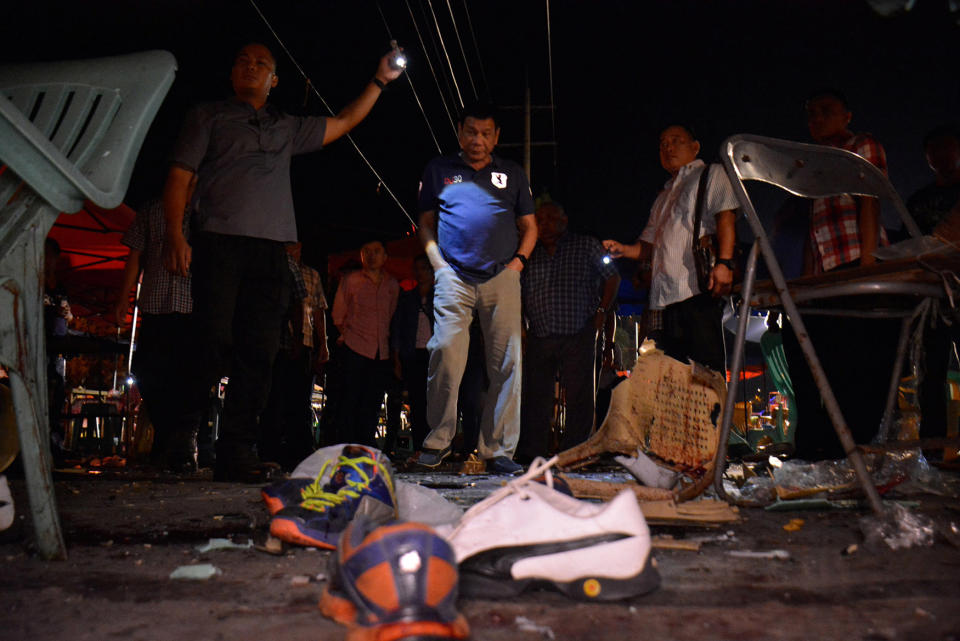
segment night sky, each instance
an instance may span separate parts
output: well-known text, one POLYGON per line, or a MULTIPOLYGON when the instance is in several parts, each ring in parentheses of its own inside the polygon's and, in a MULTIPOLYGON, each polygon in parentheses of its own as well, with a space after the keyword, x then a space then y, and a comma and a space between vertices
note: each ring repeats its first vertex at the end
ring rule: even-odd
MULTIPOLYGON (((695 126, 707 157, 716 157, 722 139, 740 132, 807 141, 803 101, 810 91, 824 87, 842 88, 851 102, 854 131, 871 131, 886 147, 892 180, 904 198, 931 179, 920 148, 923 135, 938 124, 957 120, 960 109, 960 14, 949 14, 947 0, 916 0, 911 11, 882 16, 866 0, 770 1, 568 2, 550 1, 557 154, 548 145, 535 148, 532 180, 535 196, 547 190, 565 205, 574 228, 631 241, 641 230, 653 198, 667 177, 657 160, 657 135, 663 126, 680 121, 695 126)), ((229 72, 234 52, 247 41, 262 41, 276 51, 280 84, 271 99, 291 112, 325 113, 316 97, 305 98, 304 81, 248 0, 108 0, 64 3, 39 0, 7 8, 0 32, 0 61, 20 61, 94 57, 157 48, 173 51, 179 63, 178 77, 146 140, 125 201, 133 207, 159 192, 165 172, 165 159, 189 104, 229 96, 229 72)), ((444 153, 456 150, 456 142, 440 96, 452 92, 446 61, 434 55, 437 36, 426 0, 339 1, 257 0, 257 4, 325 100, 336 110, 360 92, 393 35, 409 52, 413 85, 444 153), (432 76, 408 10, 414 14, 438 77, 432 76)), ((465 66, 446 0, 431 0, 462 94, 471 99, 475 92, 505 107, 520 106, 528 79, 533 105, 549 105, 546 1, 450 0, 468 62, 465 66)), ((296 160, 292 176, 306 261, 321 266, 326 253, 352 248, 371 234, 394 239, 409 231, 409 222, 346 140, 339 141, 325 151, 296 160)), ((438 150, 407 81, 395 83, 354 133, 356 142, 414 219, 416 186, 423 166, 438 150)), ((514 144, 522 141, 521 112, 508 108, 500 142, 514 144)), ((553 140, 553 126, 547 110, 535 111, 532 139, 542 142, 553 140)), ((520 161, 520 148, 506 145, 500 152, 520 161)))

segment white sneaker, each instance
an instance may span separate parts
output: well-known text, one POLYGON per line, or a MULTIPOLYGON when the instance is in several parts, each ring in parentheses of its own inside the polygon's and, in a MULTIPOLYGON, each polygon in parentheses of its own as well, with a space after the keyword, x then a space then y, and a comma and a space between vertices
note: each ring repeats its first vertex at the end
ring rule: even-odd
POLYGON ((649 530, 634 494, 626 489, 605 505, 578 500, 553 489, 551 467, 557 459, 547 461, 537 458, 525 473, 468 510, 457 524, 437 527, 438 533, 449 541, 455 552, 459 566, 461 594, 479 598, 503 598, 517 595, 529 587, 552 587, 575 599, 586 601, 620 599, 648 593, 660 585, 660 577, 652 560, 649 530), (545 484, 532 480, 545 475, 545 484))

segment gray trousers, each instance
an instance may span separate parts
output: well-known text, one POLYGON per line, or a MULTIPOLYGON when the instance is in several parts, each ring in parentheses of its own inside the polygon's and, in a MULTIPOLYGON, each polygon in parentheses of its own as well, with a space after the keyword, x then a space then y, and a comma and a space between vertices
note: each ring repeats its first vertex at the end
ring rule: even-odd
POLYGON ((476 309, 485 343, 486 365, 490 383, 484 407, 477 450, 483 459, 499 456, 512 457, 517 445, 520 429, 521 367, 521 319, 520 274, 508 268, 486 282, 475 284, 462 281, 450 266, 443 266, 435 272, 434 309, 434 333, 427 346, 430 353, 427 395, 427 419, 431 430, 422 445, 428 449, 443 449, 451 443, 457 431, 457 398, 468 355, 469 327, 476 309))

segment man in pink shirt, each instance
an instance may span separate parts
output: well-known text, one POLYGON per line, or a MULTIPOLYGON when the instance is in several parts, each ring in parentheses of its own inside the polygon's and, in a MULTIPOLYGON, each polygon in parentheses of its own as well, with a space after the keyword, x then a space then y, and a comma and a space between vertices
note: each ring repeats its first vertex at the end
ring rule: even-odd
POLYGON ((342 397, 339 402, 334 425, 336 442, 352 442, 375 446, 377 420, 391 368, 389 341, 389 326, 398 301, 399 286, 395 278, 382 269, 388 256, 382 242, 374 240, 364 244, 360 250, 362 269, 346 276, 337 289, 331 319, 341 334, 337 341, 338 359, 340 363, 342 397))

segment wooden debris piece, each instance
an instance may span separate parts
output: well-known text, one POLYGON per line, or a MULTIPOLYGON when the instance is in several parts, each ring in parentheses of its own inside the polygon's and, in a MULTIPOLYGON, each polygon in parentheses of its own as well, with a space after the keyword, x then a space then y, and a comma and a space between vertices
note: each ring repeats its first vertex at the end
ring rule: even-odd
POLYGON ((651 546, 656 549, 667 549, 691 551, 698 552, 702 543, 696 541, 680 539, 675 539, 671 536, 667 535, 658 535, 651 538, 651 546))
POLYGON ((604 500, 609 500, 625 489, 633 491, 637 498, 648 522, 724 523, 739 521, 738 509, 723 501, 708 499, 680 502, 675 501, 671 491, 657 488, 648 488, 635 483, 618 483, 572 478, 564 477, 575 497, 604 500))

